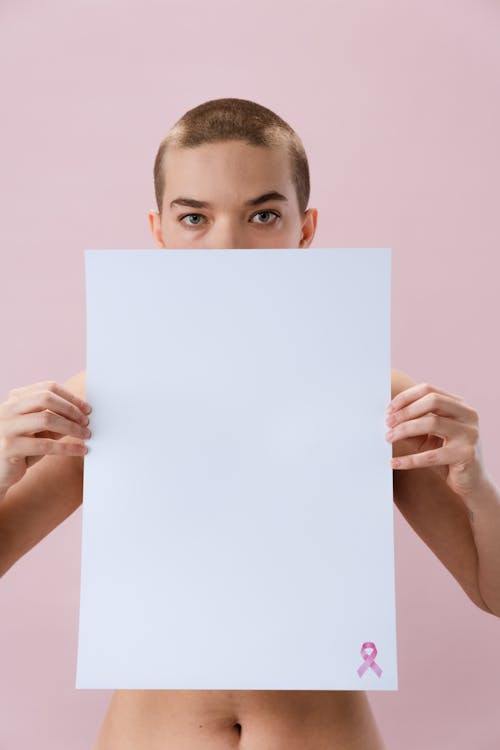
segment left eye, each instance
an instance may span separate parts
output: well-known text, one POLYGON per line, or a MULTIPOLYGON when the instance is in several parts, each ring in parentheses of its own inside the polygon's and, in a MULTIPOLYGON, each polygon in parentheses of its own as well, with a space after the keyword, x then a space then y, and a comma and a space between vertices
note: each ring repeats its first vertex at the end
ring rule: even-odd
MULTIPOLYGON (((266 210, 255 213, 253 218, 256 216, 269 215, 273 215, 277 218, 279 218, 279 214, 277 212, 270 210, 266 210)), ((276 222, 265 221, 263 222, 260 221, 255 223, 261 223, 266 224, 270 223, 274 223, 276 222)))

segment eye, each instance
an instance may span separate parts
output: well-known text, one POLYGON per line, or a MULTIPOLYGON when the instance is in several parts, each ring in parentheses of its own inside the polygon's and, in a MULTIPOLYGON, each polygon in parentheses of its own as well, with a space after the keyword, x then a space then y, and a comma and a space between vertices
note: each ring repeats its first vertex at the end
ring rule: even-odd
POLYGON ((253 218, 256 216, 269 214, 267 215, 273 215, 276 217, 276 221, 270 222, 271 221, 260 222, 260 221, 255 223, 260 224, 274 224, 280 216, 281 215, 277 212, 272 210, 263 210, 256 213, 253 218))
POLYGON ((187 222, 182 221, 186 218, 193 217, 200 217, 204 218, 202 214, 192 213, 183 216, 179 218, 180 223, 184 223, 186 227, 187 226, 193 228, 200 226, 200 222, 197 222, 194 224, 187 222))
MULTIPOLYGON (((196 217, 200 219, 206 218, 201 214, 197 213, 192 213, 184 215, 179 218, 179 222, 190 228, 195 228, 199 227, 203 223, 200 221, 195 221, 195 223, 188 221, 184 221, 185 219, 189 219, 192 217, 196 217)), ((253 215, 252 219, 256 216, 274 215, 276 219, 280 218, 280 214, 273 210, 262 210, 253 215)), ((277 221, 260 221, 258 222, 252 222, 259 224, 273 224, 277 221)))

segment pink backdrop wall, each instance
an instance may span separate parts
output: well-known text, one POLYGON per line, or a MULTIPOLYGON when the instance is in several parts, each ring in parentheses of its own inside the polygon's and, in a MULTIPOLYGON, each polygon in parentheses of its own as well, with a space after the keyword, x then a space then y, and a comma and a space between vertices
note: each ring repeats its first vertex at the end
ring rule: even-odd
MULTIPOLYGON (((62 381, 85 366, 83 247, 153 248, 145 214, 153 203, 152 163, 161 136, 185 110, 212 97, 235 96, 253 99, 277 111, 300 133, 309 155, 312 180, 311 204, 320 210, 315 246, 391 246, 394 251, 393 294, 393 366, 462 396, 479 411, 485 458, 494 479, 500 480, 498 317, 500 148, 500 4, 494 0, 404 0, 235 3, 231 1, 45 2, 3 0, 0 6, 1 112, 0 164, 0 302, 1 340, 0 401, 10 388, 49 378, 62 381)), ((500 745, 499 668, 500 621, 478 609, 395 509, 399 693, 368 693, 390 750, 492 750, 500 745)), ((17 563, 0 582, 0 748, 7 750, 81 750, 91 747, 112 692, 75 690, 80 561, 81 508, 17 563)))

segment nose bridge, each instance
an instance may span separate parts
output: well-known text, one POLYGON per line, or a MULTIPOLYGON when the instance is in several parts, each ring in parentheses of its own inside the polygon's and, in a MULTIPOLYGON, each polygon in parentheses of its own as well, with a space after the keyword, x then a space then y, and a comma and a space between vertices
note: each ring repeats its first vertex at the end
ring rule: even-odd
POLYGON ((237 216, 232 216, 228 213, 221 213, 216 219, 211 235, 211 245, 215 248, 225 249, 238 248, 244 248, 245 244, 241 222, 237 216))

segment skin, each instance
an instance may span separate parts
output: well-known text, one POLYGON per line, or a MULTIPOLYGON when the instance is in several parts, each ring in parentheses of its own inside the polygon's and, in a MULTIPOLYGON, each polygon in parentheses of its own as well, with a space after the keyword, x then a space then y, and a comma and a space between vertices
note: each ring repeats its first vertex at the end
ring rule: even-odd
MULTIPOLYGON (((500 557, 497 552, 500 529, 500 498, 485 473, 478 450, 477 413, 456 396, 426 384, 417 384, 405 372, 391 370, 391 396, 395 407, 388 419, 393 429, 393 457, 404 457, 401 470, 394 473, 395 503, 413 528, 440 559, 473 602, 486 612, 491 612, 481 593, 488 591, 488 601, 500 606, 500 557), (481 587, 477 558, 481 559, 481 587)), ((383 750, 384 746, 364 691, 226 691, 115 690, 93 750, 198 750, 233 748, 296 750, 383 750)), ((315 238, 318 211, 311 207, 301 215, 285 152, 234 142, 202 145, 194 149, 170 149, 165 160, 166 176, 162 213, 150 210, 148 219, 156 248, 307 248, 315 238), (287 200, 270 199, 251 207, 245 202, 272 191, 280 192, 287 200), (179 197, 210 202, 208 207, 169 205, 179 197)), ((89 412, 85 405, 85 370, 61 384, 46 381, 12 390, 0 409, 0 575, 78 507, 82 503, 84 439, 89 412)))
POLYGON ((161 217, 157 211, 150 211, 148 217, 155 245, 159 248, 202 248, 206 249, 243 248, 290 248, 309 247, 315 234, 318 210, 310 207, 301 215, 287 157, 283 150, 252 146, 236 141, 201 145, 193 149, 170 148, 167 152, 163 167, 166 175, 161 217), (246 206, 245 202, 272 191, 280 192, 287 200, 268 200, 253 207, 246 206), (210 208, 169 205, 179 197, 210 202, 210 208), (276 212, 279 216, 270 213, 263 215, 263 211, 276 212))

